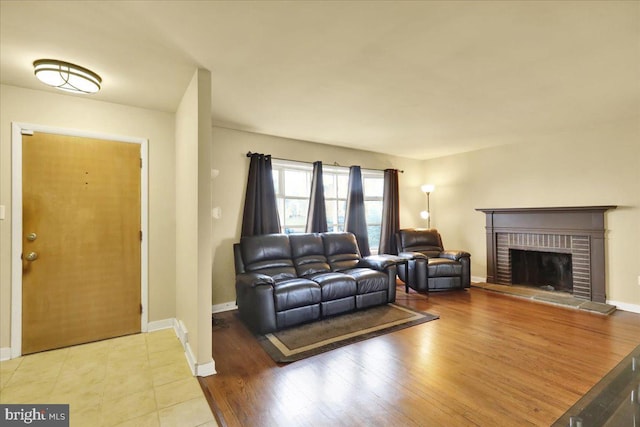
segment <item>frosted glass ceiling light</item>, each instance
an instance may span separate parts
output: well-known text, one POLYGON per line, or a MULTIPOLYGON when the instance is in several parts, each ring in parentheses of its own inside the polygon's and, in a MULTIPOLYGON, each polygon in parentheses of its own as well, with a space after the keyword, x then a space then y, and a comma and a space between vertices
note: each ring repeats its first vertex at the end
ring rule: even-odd
POLYGON ((85 68, 69 63, 63 61, 47 59, 42 59, 34 62, 34 71, 37 78, 43 83, 61 90, 76 93, 94 93, 100 90, 102 79, 95 73, 85 68))

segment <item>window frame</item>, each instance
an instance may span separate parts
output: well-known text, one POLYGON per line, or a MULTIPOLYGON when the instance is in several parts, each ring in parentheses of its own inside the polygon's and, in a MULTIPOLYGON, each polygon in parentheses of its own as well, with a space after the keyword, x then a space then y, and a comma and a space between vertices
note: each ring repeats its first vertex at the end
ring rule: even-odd
MULTIPOLYGON (((286 206, 287 200, 306 201, 308 210, 308 205, 310 198, 310 193, 306 196, 293 196, 285 194, 286 183, 284 178, 286 170, 299 172, 302 171, 308 173, 309 188, 310 188, 312 175, 313 166, 307 163, 293 161, 272 159, 272 173, 278 173, 277 187, 274 182, 274 187, 280 222, 280 233, 292 234, 286 230, 301 230, 297 232, 305 233, 306 221, 302 226, 287 224, 285 212, 280 210, 286 206)), ((305 219, 308 212, 305 212, 305 219)))
MULTIPOLYGON (((272 168, 274 175, 277 174, 277 185, 274 181, 274 187, 281 224, 281 233, 298 232, 305 232, 305 226, 287 224, 285 212, 279 211, 286 206, 287 200, 304 200, 308 204, 310 200, 310 191, 306 197, 286 195, 285 171, 290 170, 306 172, 310 189, 312 179, 313 167, 311 163, 277 159, 272 159, 272 168)), ((333 165, 323 165, 323 180, 325 184, 325 203, 335 203, 335 215, 332 222, 327 224, 329 231, 344 231, 344 217, 341 223, 339 217, 339 211, 346 211, 346 187, 342 198, 338 178, 345 177, 348 184, 349 167, 333 165), (326 182, 329 175, 334 176, 335 197, 327 197, 326 182)), ((364 202, 379 202, 382 206, 383 196, 371 196, 366 193, 365 179, 381 179, 384 192, 384 172, 380 170, 368 169, 361 169, 363 184, 364 202)), ((369 228, 376 227, 381 231, 382 222, 370 225, 367 221, 368 235, 371 244, 369 228)), ((371 254, 377 254, 379 245, 375 244, 370 247, 371 254)))

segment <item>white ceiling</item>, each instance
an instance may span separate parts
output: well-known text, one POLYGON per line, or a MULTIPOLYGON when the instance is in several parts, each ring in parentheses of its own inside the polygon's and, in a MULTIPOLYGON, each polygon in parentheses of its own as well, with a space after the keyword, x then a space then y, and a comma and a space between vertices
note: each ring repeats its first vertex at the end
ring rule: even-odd
POLYGON ((1 1, 0 6, 0 73, 1 83, 50 91, 33 77, 32 64, 35 59, 52 58, 73 62, 93 70, 103 77, 103 88, 93 99, 174 112, 197 66, 211 70, 213 124, 230 128, 419 158, 430 158, 487 147, 521 142, 523 134, 530 138, 640 115, 640 2, 634 1, 532 1, 378 2, 356 1, 227 1, 1 1))

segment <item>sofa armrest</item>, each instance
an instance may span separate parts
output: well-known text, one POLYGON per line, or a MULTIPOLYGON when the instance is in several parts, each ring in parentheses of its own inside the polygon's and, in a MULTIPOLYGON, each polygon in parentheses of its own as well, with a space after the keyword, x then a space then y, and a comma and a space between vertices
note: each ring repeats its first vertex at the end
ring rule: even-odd
POLYGON ((274 303, 274 281, 270 276, 256 273, 241 273, 236 276, 236 298, 239 314, 241 318, 244 322, 252 331, 263 334, 275 331, 277 328, 275 304, 274 303))
POLYGON ((369 268, 380 271, 384 271, 390 267, 396 265, 397 261, 389 257, 386 257, 382 255, 371 255, 360 259, 356 267, 365 268, 369 268))
POLYGON ((418 252, 399 252, 398 256, 409 259, 429 259, 427 258, 429 257, 422 253, 418 252))
POLYGON ((274 279, 270 276, 264 274, 256 273, 243 273, 236 275, 236 287, 242 287, 255 288, 256 286, 265 285, 269 285, 273 286, 275 284, 274 279))
POLYGON ((441 252, 439 256, 441 258, 446 258, 451 260, 458 261, 462 258, 466 257, 470 257, 470 253, 463 251, 450 250, 446 250, 446 251, 441 252))

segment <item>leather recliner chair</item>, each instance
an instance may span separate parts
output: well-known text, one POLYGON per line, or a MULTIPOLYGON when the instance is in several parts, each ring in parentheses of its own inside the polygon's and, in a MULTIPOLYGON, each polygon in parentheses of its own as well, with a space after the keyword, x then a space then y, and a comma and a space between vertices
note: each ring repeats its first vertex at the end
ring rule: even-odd
POLYGON ((409 287, 419 292, 423 292, 454 289, 464 289, 470 287, 470 253, 456 250, 444 250, 441 237, 436 229, 401 229, 396 234, 396 240, 399 256, 408 259, 407 267, 398 269, 399 278, 405 283, 405 289, 408 293, 409 287))

